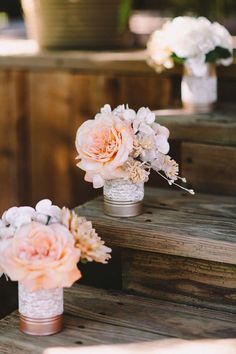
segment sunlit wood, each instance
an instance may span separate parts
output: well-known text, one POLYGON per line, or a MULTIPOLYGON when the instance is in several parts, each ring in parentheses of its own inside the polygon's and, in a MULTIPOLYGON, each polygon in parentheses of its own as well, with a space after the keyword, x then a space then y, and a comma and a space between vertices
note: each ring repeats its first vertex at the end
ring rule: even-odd
POLYGON ((163 340, 147 343, 140 343, 124 345, 95 346, 90 347, 74 348, 52 348, 44 350, 44 354, 112 354, 180 354, 236 354, 236 339, 222 340, 214 340, 210 339, 199 341, 188 341, 172 339, 167 340, 163 340))

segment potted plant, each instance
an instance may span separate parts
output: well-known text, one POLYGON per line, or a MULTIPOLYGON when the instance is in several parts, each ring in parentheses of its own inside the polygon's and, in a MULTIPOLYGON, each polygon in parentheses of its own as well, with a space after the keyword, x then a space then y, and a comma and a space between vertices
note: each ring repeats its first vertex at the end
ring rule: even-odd
POLYGON ((214 104, 217 100, 217 86, 216 65, 222 64, 227 66, 232 62, 233 46, 232 37, 225 27, 216 22, 211 23, 208 19, 201 17, 197 18, 185 16, 186 17, 176 17, 164 25, 161 30, 155 31, 151 36, 147 46, 148 62, 157 72, 161 72, 162 70, 172 68, 175 63, 183 64, 184 68, 183 76, 181 86, 181 95, 184 108, 191 112, 204 113, 211 112, 214 104))
POLYGON ((177 183, 178 179, 186 183, 185 179, 178 176, 179 169, 178 164, 168 155, 169 147, 168 139, 169 135, 169 130, 155 122, 155 114, 147 108, 143 107, 136 112, 128 107, 122 105, 113 110, 109 105, 105 105, 94 119, 85 121, 78 129, 76 137, 76 145, 79 161, 77 166, 86 172, 85 176, 85 180, 93 183, 94 188, 98 188, 103 187, 104 195, 104 210, 107 215, 114 216, 125 217, 136 216, 142 212, 142 202, 144 195, 144 183, 148 180, 151 169, 155 170, 158 174, 168 181, 169 185, 176 185, 194 195, 194 190, 188 190, 177 183))
POLYGON ((0 220, 0 277, 3 273, 13 281, 18 281, 19 297, 20 329, 25 333, 32 335, 50 335, 61 331, 63 316, 63 287, 69 287, 77 280, 81 278, 81 273, 77 265, 79 261, 86 262, 94 261, 106 264, 110 257, 111 248, 105 247, 104 243, 93 228, 91 223, 84 218, 79 216, 65 207, 61 209, 57 206, 53 205, 51 201, 46 199, 39 202, 35 208, 27 207, 12 207, 5 212, 0 220))
POLYGON ((41 48, 57 49, 78 48, 101 48, 116 47, 121 45, 123 35, 127 27, 132 0, 74 0, 21 0, 27 28, 29 36, 37 41, 41 48))

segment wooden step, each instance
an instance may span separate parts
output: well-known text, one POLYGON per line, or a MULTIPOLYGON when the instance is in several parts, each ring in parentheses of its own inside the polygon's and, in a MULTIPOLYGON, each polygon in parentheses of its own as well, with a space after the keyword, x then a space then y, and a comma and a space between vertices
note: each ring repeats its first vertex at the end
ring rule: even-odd
MULTIPOLYGON (((108 245, 115 249, 115 262, 108 266, 107 271, 111 270, 109 286, 117 286, 117 274, 120 274, 121 280, 120 284, 122 289, 156 298, 167 299, 171 301, 226 310, 236 313, 236 224, 235 220, 236 208, 235 198, 202 194, 198 194, 193 197, 179 191, 147 188, 146 192, 144 213, 138 217, 125 219, 114 218, 104 215, 102 208, 102 198, 98 198, 85 204, 77 209, 80 215, 84 215, 91 219, 99 234, 104 238, 108 245), (116 281, 112 282, 116 274, 116 281), (117 264, 120 255, 120 263, 117 264)), ((104 267, 97 275, 102 280, 104 267)))
POLYGON ((236 195, 236 180, 234 175, 236 162, 236 130, 235 107, 228 111, 218 112, 210 114, 186 114, 186 112, 179 110, 164 110, 156 111, 156 120, 161 124, 169 128, 170 132, 170 144, 174 149, 177 159, 180 163, 182 175, 186 176, 196 191, 197 192, 204 192, 218 194, 236 195))
POLYGON ((50 347, 92 345, 140 342, 168 339, 170 343, 176 338, 186 339, 227 338, 236 338, 236 315, 225 312, 206 309, 197 309, 193 307, 159 300, 154 300, 130 295, 123 293, 75 285, 71 288, 65 290, 65 329, 57 335, 42 338, 26 336, 18 330, 18 315, 16 311, 0 321, 0 354, 12 353, 16 354, 25 353, 43 353, 43 350, 50 347))

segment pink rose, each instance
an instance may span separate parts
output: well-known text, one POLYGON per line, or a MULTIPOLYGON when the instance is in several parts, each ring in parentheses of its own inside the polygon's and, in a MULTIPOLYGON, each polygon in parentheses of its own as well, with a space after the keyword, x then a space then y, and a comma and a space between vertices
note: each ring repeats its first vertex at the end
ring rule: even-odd
POLYGON ((133 132, 130 123, 123 121, 112 113, 108 114, 106 112, 97 115, 94 120, 89 120, 83 123, 77 131, 76 142, 76 147, 78 152, 80 161, 77 166, 86 171, 85 180, 89 182, 93 182, 94 188, 101 188, 104 184, 104 180, 110 179, 121 178, 125 177, 125 173, 122 168, 122 166, 127 160, 129 155, 133 148, 133 132))
POLYGON ((74 247, 74 240, 72 235, 66 227, 57 223, 51 224, 47 226, 37 222, 33 222, 29 224, 21 226, 16 232, 14 237, 3 241, 4 243, 1 254, 1 265, 6 273, 12 280, 22 282, 29 290, 34 291, 40 289, 49 289, 59 287, 69 287, 82 276, 77 267, 77 263, 80 257, 80 251, 74 247))

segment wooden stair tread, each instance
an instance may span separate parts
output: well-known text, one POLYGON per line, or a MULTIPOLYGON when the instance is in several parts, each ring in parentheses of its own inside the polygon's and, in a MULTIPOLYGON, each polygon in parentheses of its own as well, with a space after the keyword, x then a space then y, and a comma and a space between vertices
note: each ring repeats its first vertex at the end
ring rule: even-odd
POLYGON ((194 196, 187 195, 180 191, 146 188, 145 203, 145 209, 143 214, 134 218, 114 218, 104 215, 102 197, 97 198, 87 203, 76 209, 80 215, 86 216, 93 221, 93 223, 98 232, 110 246, 126 248, 173 255, 227 263, 232 264, 236 264, 236 229, 235 225, 236 207, 236 199, 232 197, 216 196, 204 194, 198 194, 194 196))
POLYGON ((41 353, 46 348, 54 346, 66 346, 123 343, 159 340, 165 338, 199 339, 206 338, 236 338, 236 314, 206 309, 201 309, 159 300, 155 300, 134 296, 119 292, 110 291, 77 285, 65 290, 65 330, 56 335, 42 338, 26 336, 18 330, 18 316, 15 312, 0 321, 0 353, 41 353))
POLYGON ((171 132, 170 138, 173 140, 180 140, 213 144, 225 145, 232 146, 236 146, 236 121, 234 112, 222 113, 217 112, 210 114, 187 114, 182 110, 161 110, 155 111, 157 122, 167 127, 171 132))

